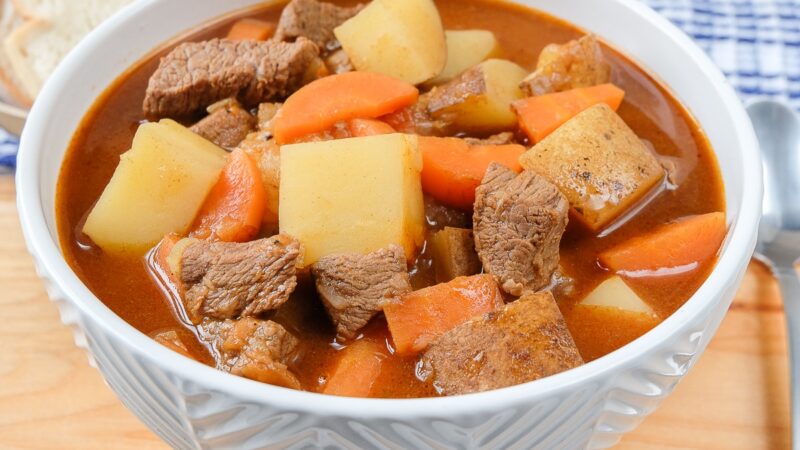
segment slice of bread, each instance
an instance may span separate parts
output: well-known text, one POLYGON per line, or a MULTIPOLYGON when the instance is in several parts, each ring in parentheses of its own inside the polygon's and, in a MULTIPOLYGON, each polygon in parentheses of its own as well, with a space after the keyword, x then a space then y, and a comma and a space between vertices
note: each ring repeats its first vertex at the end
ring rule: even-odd
MULTIPOLYGON (((27 95, 21 88, 22 82, 16 74, 12 66, 11 61, 0 46, 0 99, 13 102, 22 107, 29 107, 32 102, 32 98, 27 95)), ((8 36, 25 21, 23 17, 20 13, 19 14, 11 0, 0 0, 0 36, 8 36)))
POLYGON ((21 81, 20 86, 27 96, 35 98, 45 81, 68 52, 87 34, 109 16, 132 0, 13 0, 15 8, 29 20, 17 27, 4 39, 3 50, 10 61, 17 78, 21 81))

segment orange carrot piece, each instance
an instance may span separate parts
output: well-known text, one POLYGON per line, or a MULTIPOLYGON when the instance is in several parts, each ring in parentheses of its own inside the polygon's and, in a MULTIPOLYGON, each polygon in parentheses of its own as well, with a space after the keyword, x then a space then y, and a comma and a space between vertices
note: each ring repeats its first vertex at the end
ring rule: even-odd
POLYGON ((359 118, 375 118, 385 115, 416 102, 419 93, 416 87, 401 80, 383 74, 355 71, 320 78, 298 90, 288 98, 274 120, 274 135, 278 144, 290 143, 306 135, 331 128, 336 122, 359 118))
POLYGON ((200 238, 214 238, 229 242, 246 242, 258 234, 267 205, 266 193, 257 164, 242 149, 236 149, 230 155, 229 160, 217 182, 208 195, 195 220, 190 236, 200 238))
POLYGON ((276 25, 274 23, 250 18, 246 18, 236 21, 231 27, 226 37, 228 40, 256 40, 263 41, 272 37, 276 29, 276 25))
POLYGON ((436 285, 404 295, 397 301, 384 305, 384 312, 395 347, 397 355, 411 355, 421 352, 434 340, 451 329, 472 318, 502 307, 504 303, 500 292, 492 276, 484 274, 467 277, 458 277, 449 282, 436 285))
POLYGON ((715 257, 725 237, 727 230, 724 212, 714 212, 706 214, 686 217, 660 227, 644 235, 638 236, 600 254, 600 262, 606 267, 616 272, 630 273, 671 268, 684 268, 691 265, 702 265, 715 257))
POLYGON ((423 169, 421 175, 423 190, 440 202, 446 205, 468 211, 472 209, 475 198, 475 189, 479 186, 488 166, 493 162, 497 162, 517 172, 522 170, 517 158, 526 151, 523 146, 514 144, 502 145, 481 145, 471 146, 464 140, 457 138, 418 137, 423 160, 423 169))
POLYGON ((614 111, 618 109, 624 97, 624 91, 611 83, 584 88, 579 88, 566 91, 521 99, 512 103, 512 108, 518 118, 520 126, 534 144, 539 142, 573 117, 588 108, 600 103, 607 103, 614 111))
POLYGON ((352 397, 369 397, 372 387, 380 373, 383 362, 389 355, 388 350, 383 342, 368 338, 363 338, 354 342, 341 351, 334 373, 330 377, 323 390, 324 394, 352 397))
POLYGON ((395 133, 395 130, 388 124, 380 120, 368 119, 353 119, 347 123, 350 136, 355 137, 360 137, 395 133))

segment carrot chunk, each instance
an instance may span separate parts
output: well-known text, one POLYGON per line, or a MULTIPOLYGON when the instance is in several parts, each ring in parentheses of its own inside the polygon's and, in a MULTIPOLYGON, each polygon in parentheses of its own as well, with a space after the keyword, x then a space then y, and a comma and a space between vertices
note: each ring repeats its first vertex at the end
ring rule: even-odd
POLYGON ((347 127, 351 137, 360 137, 395 133, 395 130, 390 125, 380 120, 368 119, 354 119, 347 122, 347 127))
POLYGON ((339 360, 334 371, 323 390, 324 394, 353 397, 369 397, 373 385, 380 374, 383 362, 390 355, 384 343, 370 338, 363 338, 354 342, 340 352, 339 360))
POLYGON ((278 144, 290 143, 306 135, 331 128, 336 122, 359 118, 370 119, 385 115, 416 102, 419 93, 416 87, 401 80, 382 74, 355 71, 321 78, 301 88, 289 97, 274 120, 274 134, 278 144))
POLYGON ((423 190, 440 202, 446 205, 468 211, 472 209, 475 198, 475 189, 479 186, 488 167, 493 162, 497 162, 517 172, 522 170, 517 158, 526 151, 523 146, 514 144, 500 145, 479 145, 471 146, 464 140, 455 138, 419 137, 419 145, 423 159, 423 168, 421 175, 423 190))
POLYGON ((226 37, 228 40, 254 40, 263 41, 269 39, 274 33, 276 29, 276 25, 274 23, 250 18, 247 18, 236 21, 231 27, 226 37))
POLYGON ((267 205, 266 193, 258 167, 254 161, 241 149, 236 149, 230 154, 228 163, 224 168, 220 178, 209 193, 194 222, 190 236, 203 239, 214 238, 229 242, 244 242, 252 239, 258 234, 267 205))
POLYGON ((421 352, 434 340, 446 332, 473 317, 501 308, 504 303, 500 292, 492 276, 484 274, 467 277, 459 277, 449 282, 433 286, 404 295, 398 301, 384 305, 384 312, 395 347, 397 355, 411 355, 421 352))
POLYGON ((724 212, 714 212, 706 214, 686 217, 660 227, 644 235, 638 236, 602 253, 599 261, 606 267, 616 272, 630 275, 637 272, 686 267, 692 265, 702 266, 716 256, 727 231, 724 212))
POLYGON ((578 88, 566 91, 521 99, 512 103, 512 108, 518 118, 520 126, 533 143, 537 143, 546 137, 577 114, 599 103, 607 103, 614 111, 618 109, 624 97, 624 91, 611 83, 584 88, 578 88))

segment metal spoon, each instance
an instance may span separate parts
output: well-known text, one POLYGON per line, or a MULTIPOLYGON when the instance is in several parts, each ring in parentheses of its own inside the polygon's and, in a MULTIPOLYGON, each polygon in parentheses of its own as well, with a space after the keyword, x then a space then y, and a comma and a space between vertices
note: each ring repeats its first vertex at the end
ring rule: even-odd
POLYGON ((763 261, 769 266, 779 282, 785 310, 789 339, 792 429, 793 449, 800 450, 800 280, 794 266, 800 256, 800 118, 786 105, 772 101, 758 101, 749 105, 747 109, 754 126, 762 150, 765 189, 763 207, 763 215, 759 230, 756 257, 763 261))

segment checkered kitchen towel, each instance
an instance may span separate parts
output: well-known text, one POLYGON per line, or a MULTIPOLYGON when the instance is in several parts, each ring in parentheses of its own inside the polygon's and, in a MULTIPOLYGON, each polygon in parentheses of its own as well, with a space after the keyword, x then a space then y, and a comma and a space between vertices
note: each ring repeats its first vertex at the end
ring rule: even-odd
MULTIPOLYGON (((721 68, 744 100, 757 97, 771 97, 785 100, 800 111, 800 0, 642 0, 661 13, 694 38, 721 68)), ((18 141, 0 129, 0 168, 13 169, 18 141)))

